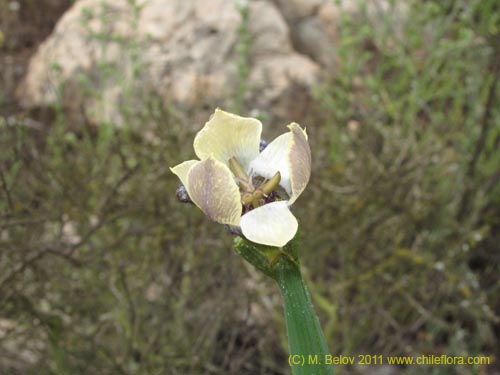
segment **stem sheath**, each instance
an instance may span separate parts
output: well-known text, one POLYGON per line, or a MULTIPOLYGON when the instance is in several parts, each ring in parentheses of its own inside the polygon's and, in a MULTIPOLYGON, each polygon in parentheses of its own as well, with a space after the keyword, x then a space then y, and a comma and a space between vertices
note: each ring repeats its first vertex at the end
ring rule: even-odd
POLYGON ((270 247, 256 244, 240 237, 235 240, 235 249, 243 258, 265 274, 277 281, 284 301, 285 318, 289 347, 289 365, 291 366, 293 375, 334 375, 333 365, 325 363, 330 358, 328 347, 318 318, 314 309, 310 295, 302 278, 298 259, 297 236, 283 248, 270 247))
POLYGON ((329 351, 320 323, 313 306, 309 292, 302 278, 299 265, 287 257, 283 256, 279 260, 277 276, 277 281, 284 301, 285 317, 290 352, 289 363, 292 366, 292 375, 334 375, 333 365, 325 363, 329 355, 329 351))

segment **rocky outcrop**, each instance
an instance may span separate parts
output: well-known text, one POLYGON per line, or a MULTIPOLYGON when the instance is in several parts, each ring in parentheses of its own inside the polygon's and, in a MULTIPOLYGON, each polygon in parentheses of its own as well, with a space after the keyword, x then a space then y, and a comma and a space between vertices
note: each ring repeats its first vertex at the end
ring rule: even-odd
POLYGON ((262 111, 271 116, 292 118, 295 114, 289 111, 303 111, 312 87, 319 82, 322 68, 335 69, 335 57, 330 48, 337 43, 337 29, 339 13, 344 9, 355 12, 354 1, 345 1, 342 9, 327 0, 258 0, 238 3, 226 0, 153 0, 132 2, 125 0, 79 0, 60 20, 52 35, 43 43, 31 61, 26 77, 17 92, 21 102, 26 108, 48 106, 58 102, 72 113, 92 122, 109 121, 119 124, 123 122, 124 114, 139 113, 149 100, 159 100, 164 105, 173 105, 187 110, 206 107, 210 112, 215 106, 232 107, 243 99, 249 108, 262 111))

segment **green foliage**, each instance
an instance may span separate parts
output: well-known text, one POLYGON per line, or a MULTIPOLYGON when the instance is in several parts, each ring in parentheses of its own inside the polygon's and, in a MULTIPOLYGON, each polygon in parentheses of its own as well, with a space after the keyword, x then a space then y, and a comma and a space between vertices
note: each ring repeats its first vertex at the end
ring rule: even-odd
MULTIPOLYGON (((343 19, 340 40, 344 42, 337 49, 340 67, 336 77, 316 92, 322 109, 327 111, 324 129, 311 131, 320 150, 328 149, 327 159, 317 169, 315 190, 309 198, 323 207, 314 210, 312 221, 310 207, 302 212, 304 231, 312 249, 322 249, 311 258, 303 257, 313 273, 327 322, 327 340, 337 343, 336 352, 344 354, 361 353, 413 354, 428 353, 456 355, 485 353, 492 355, 497 342, 499 282, 495 276, 500 270, 497 242, 499 237, 498 207, 500 158, 499 147, 500 119, 498 89, 500 49, 485 33, 485 16, 494 20, 498 13, 489 14, 492 2, 428 2, 410 2, 407 23, 399 24, 388 13, 378 27, 371 26, 366 13, 361 20, 343 19)), ((438 373, 454 373, 452 367, 438 373)), ((488 27, 488 32, 497 32, 495 28, 488 27)))
POLYGON ((231 110, 235 113, 239 113, 244 109, 245 97, 248 87, 248 82, 250 71, 250 64, 251 38, 249 31, 249 9, 247 0, 238 1, 238 8, 240 13, 241 19, 240 25, 238 31, 239 40, 237 45, 238 61, 237 59, 238 77, 238 86, 235 99, 234 108, 231 110))
POLYGON ((58 374, 107 373, 133 374, 196 373, 204 374, 239 371, 258 372, 263 359, 272 364, 271 338, 262 348, 254 347, 259 325, 244 313, 255 296, 251 291, 245 292, 245 276, 241 261, 231 251, 230 238, 222 228, 206 221, 200 212, 175 201, 176 180, 168 167, 188 157, 188 146, 194 135, 183 120, 168 112, 163 112, 147 140, 131 127, 121 130, 103 124, 97 129, 69 130, 63 118, 47 133, 31 129, 21 122, 11 126, 2 124, 2 165, 9 167, 2 170, 3 194, 7 199, 0 200, 1 221, 0 304, 3 324, 14 324, 12 331, 2 333, 5 358, 17 358, 20 349, 31 353, 31 359, 23 365, 23 374, 54 373, 58 374), (251 354, 252 361, 242 360, 251 354))

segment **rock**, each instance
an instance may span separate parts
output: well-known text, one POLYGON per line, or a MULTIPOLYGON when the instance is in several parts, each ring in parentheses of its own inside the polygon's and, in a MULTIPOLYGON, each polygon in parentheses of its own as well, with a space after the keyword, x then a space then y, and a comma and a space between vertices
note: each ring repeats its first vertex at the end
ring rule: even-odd
MULTIPOLYGON (((187 111, 204 107, 210 113, 217 105, 231 110, 240 89, 245 87, 244 97, 247 108, 290 120, 290 111, 307 111, 307 103, 312 89, 321 79, 322 69, 335 70, 335 55, 330 51, 338 42, 339 17, 342 11, 359 12, 357 1, 345 0, 340 7, 329 0, 248 0, 248 22, 245 27, 242 9, 235 2, 224 0, 135 0, 78 0, 61 18, 51 36, 41 45, 31 61, 26 76, 16 92, 22 105, 27 108, 50 106, 60 102, 75 122, 88 121, 95 123, 106 121, 122 125, 128 116, 137 114, 152 100, 160 100, 162 106, 172 105, 187 111), (248 55, 242 54, 242 41, 247 37, 251 40, 248 55), (241 85, 246 76, 249 81, 241 85)), ((373 3, 386 3, 382 0, 373 3)))
POLYGON ((145 101, 152 97, 159 97, 165 105, 170 104, 190 109, 205 105, 212 110, 216 106, 230 106, 239 85, 238 62, 238 45, 241 32, 248 32, 252 41, 248 75, 251 79, 246 98, 259 98, 252 107, 270 113, 286 113, 286 109, 269 106, 287 102, 283 97, 297 80, 308 87, 318 81, 319 67, 315 62, 293 50, 288 27, 278 9, 269 1, 254 1, 250 3, 248 30, 241 31, 242 15, 235 3, 224 0, 152 0, 144 2, 142 10, 135 9, 125 0, 80 0, 62 17, 53 33, 41 46, 31 61, 27 74, 17 93, 22 105, 28 108, 50 106, 60 98, 64 107, 73 113, 73 119, 95 122, 110 121, 120 124, 124 121, 123 108, 132 113, 139 112, 145 101))
POLYGON ((319 72, 317 65, 306 57, 298 54, 293 55, 271 56, 257 59, 255 64, 256 68, 252 72, 250 76, 250 81, 254 89, 250 90, 249 101, 257 108, 264 108, 269 107, 272 111, 271 113, 278 118, 290 121, 291 118, 299 118, 307 112, 307 107, 310 91, 317 82, 317 72, 319 72))
MULTIPOLYGON (((314 15, 319 7, 326 1, 322 0, 277 0, 278 5, 286 19, 293 21, 306 17, 309 17, 314 15)), ((334 2, 328 1, 332 3, 334 2)))
POLYGON ((261 1, 251 2, 249 10, 249 21, 248 30, 251 38, 252 56, 270 55, 273 54, 278 55, 294 53, 289 33, 289 28, 285 20, 282 16, 279 9, 275 7, 272 3, 261 1))
POLYGON ((371 0, 367 1, 355 0, 276 0, 287 22, 290 26, 292 40, 297 51, 309 57, 330 72, 338 70, 338 64, 336 52, 336 48, 341 42, 340 38, 341 18, 344 14, 358 24, 366 24, 375 29, 383 29, 386 25, 386 18, 389 13, 394 21, 392 25, 396 33, 400 34, 408 9, 408 4, 404 1, 400 1, 391 6, 391 0, 371 0))
POLYGON ((330 66, 334 63, 332 51, 330 50, 334 44, 327 32, 327 25, 323 24, 320 18, 316 17, 308 17, 298 23, 295 32, 295 44, 298 50, 318 62, 323 66, 330 66))

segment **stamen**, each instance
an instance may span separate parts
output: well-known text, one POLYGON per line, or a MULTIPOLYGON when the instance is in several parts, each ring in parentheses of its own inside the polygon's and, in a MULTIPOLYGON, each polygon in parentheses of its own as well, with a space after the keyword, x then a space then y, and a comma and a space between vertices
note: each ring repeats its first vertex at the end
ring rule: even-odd
POLYGON ((249 173, 247 174, 243 166, 235 157, 231 157, 228 161, 229 167, 236 179, 240 188, 241 196, 241 201, 243 205, 250 209, 251 207, 256 208, 268 202, 268 199, 270 195, 279 184, 281 180, 281 176, 279 171, 270 179, 262 182, 257 189, 253 184, 253 169, 250 169, 249 173))
POLYGON ((253 185, 249 181, 236 177, 237 182, 238 180, 238 184, 239 184, 241 189, 239 190, 246 192, 253 191, 254 189, 253 185))
POLYGON ((248 175, 246 173, 243 166, 242 165, 235 157, 233 157, 228 160, 229 167, 232 173, 239 179, 245 181, 249 181, 250 179, 248 175))
POLYGON ((267 181, 265 181, 260 185, 258 189, 262 191, 263 195, 266 196, 272 192, 273 190, 277 188, 280 182, 281 178, 280 172, 278 171, 272 178, 267 181))
POLYGON ((261 204, 259 200, 260 199, 254 199, 252 202, 252 206, 255 208, 259 207, 260 205, 261 207, 261 204))
POLYGON ((246 192, 242 194, 242 201, 243 205, 247 205, 252 203, 255 198, 253 193, 247 192, 246 192))

